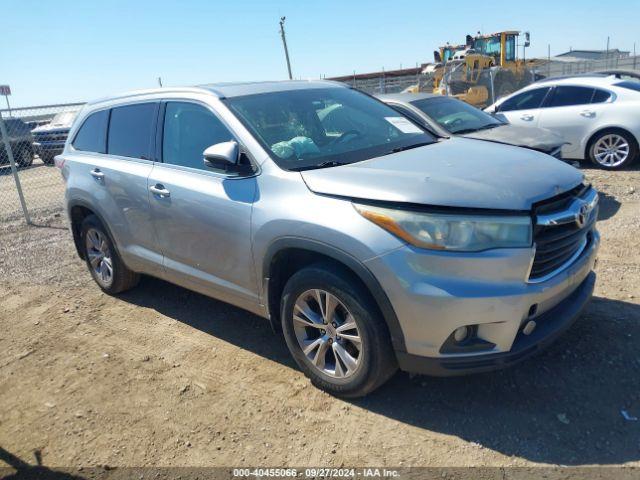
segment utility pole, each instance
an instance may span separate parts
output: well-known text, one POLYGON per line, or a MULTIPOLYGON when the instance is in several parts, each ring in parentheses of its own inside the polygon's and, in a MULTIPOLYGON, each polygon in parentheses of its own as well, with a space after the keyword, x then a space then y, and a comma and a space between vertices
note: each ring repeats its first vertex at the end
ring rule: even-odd
POLYGON ((605 69, 608 68, 609 64, 609 54, 610 42, 610 38, 608 35, 607 40, 606 53, 605 58, 606 64, 605 69))
POLYGON ((286 39, 286 36, 284 28, 284 24, 286 17, 282 16, 279 23, 280 25, 280 31, 283 44, 286 58, 288 73, 290 81, 292 79, 292 75, 290 61, 289 56, 286 39))

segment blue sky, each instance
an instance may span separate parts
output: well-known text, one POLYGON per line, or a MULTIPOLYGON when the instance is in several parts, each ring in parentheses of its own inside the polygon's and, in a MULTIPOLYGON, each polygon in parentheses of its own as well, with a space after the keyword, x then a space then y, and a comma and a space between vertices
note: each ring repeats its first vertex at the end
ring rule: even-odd
POLYGON ((553 55, 572 48, 604 49, 609 34, 612 48, 632 50, 635 41, 640 52, 640 30, 636 27, 640 12, 640 0, 603 0, 455 1, 333 1, 283 0, 279 1, 151 0, 94 0, 72 1, 0 0, 2 22, 0 48, 0 84, 10 84, 13 92, 12 106, 16 106, 86 100, 129 89, 154 87, 160 75, 165 85, 189 85, 219 81, 275 79, 286 79, 286 69, 278 27, 279 16, 285 15, 293 72, 296 78, 313 78, 409 66, 432 60, 432 52, 439 44, 464 42, 465 34, 513 29, 531 31, 532 45, 526 56, 546 56, 548 43, 553 55))

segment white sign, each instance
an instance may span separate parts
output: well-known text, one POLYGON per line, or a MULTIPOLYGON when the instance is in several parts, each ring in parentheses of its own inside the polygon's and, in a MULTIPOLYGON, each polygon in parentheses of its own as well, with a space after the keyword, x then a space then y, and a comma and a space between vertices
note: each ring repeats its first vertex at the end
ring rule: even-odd
POLYGON ((0 95, 8 96, 11 95, 11 90, 9 85, 0 85, 0 95))
POLYGON ((403 117, 384 117, 387 121, 399 130, 404 133, 423 133, 423 131, 417 126, 407 119, 403 117))

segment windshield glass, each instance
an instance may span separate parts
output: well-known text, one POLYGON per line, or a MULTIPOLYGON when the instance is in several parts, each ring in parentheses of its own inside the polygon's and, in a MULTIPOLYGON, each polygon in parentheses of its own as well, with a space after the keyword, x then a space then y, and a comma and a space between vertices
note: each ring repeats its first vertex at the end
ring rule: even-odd
POLYGON ((436 98, 428 98, 412 101, 411 104, 418 108, 442 127, 454 134, 472 132, 477 130, 496 127, 503 124, 502 122, 490 115, 466 103, 453 98, 443 97, 436 98))
POLYGON ((308 88, 310 89, 285 91, 227 98, 225 102, 266 149, 280 167, 291 170, 322 167, 356 162, 436 141, 434 137, 386 105, 360 92, 346 88, 308 88))
POLYGON ((56 114, 53 118, 50 123, 54 125, 70 125, 73 121, 77 113, 78 112, 72 111, 68 111, 66 112, 61 112, 56 114))

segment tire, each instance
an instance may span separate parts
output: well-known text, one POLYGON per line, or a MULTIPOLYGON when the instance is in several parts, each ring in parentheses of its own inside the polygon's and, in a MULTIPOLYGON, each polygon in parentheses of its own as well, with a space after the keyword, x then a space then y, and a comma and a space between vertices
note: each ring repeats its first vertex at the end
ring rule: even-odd
POLYGON ((23 146, 19 151, 16 160, 17 165, 22 168, 28 167, 32 165, 33 161, 33 153, 30 149, 23 146))
POLYGON ((81 227, 81 246, 87 266, 94 280, 103 291, 112 295, 131 289, 139 283, 139 275, 126 267, 119 256, 113 242, 106 229, 95 215, 89 215, 83 221, 81 227))
POLYGON ((293 275, 285 285, 281 301, 281 311, 282 327, 287 345, 296 363, 315 386, 333 395, 346 398, 354 398, 366 395, 387 381, 397 371, 397 364, 386 324, 370 294, 348 270, 329 263, 319 263, 302 269, 293 275), (323 324, 319 303, 327 301, 327 295, 337 305, 331 318, 334 325, 323 324), (308 316, 295 306, 302 305, 308 316), (305 355, 303 345, 310 348, 305 355), (315 365, 311 357, 319 359, 315 365), (294 321, 294 310, 298 319, 294 321), (317 344, 317 348, 312 348, 313 343, 317 344), (348 328, 355 323, 355 328, 348 328), (351 339, 358 338, 359 342, 351 339))
POLYGON ((53 165, 54 163, 54 156, 49 154, 43 153, 42 154, 41 152, 40 157, 42 161, 45 165, 53 165))
POLYGON ((617 129, 609 129, 600 132, 590 140, 588 150, 588 156, 592 163, 601 168, 608 170, 617 170, 627 167, 636 160, 638 153, 638 144, 634 137, 626 131, 617 129))

